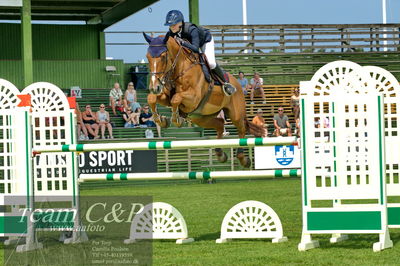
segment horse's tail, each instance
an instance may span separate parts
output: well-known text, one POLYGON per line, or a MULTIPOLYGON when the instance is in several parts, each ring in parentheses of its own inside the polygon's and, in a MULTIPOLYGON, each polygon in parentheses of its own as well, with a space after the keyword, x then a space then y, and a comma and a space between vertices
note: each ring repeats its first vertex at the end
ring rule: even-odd
POLYGON ((245 118, 245 123, 246 131, 252 135, 254 135, 256 137, 261 137, 266 135, 266 129, 263 127, 255 124, 247 120, 247 118, 245 118))

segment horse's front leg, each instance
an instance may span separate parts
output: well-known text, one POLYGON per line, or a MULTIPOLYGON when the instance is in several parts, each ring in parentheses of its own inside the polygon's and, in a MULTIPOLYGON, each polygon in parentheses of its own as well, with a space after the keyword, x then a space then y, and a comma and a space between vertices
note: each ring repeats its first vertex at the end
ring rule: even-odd
POLYGON ((180 117, 179 112, 179 106, 182 102, 183 98, 180 93, 176 93, 172 98, 171 100, 172 112, 172 117, 171 119, 174 124, 178 127, 181 127, 183 122, 183 119, 180 117))
POLYGON ((155 94, 148 94, 147 99, 147 101, 151 110, 151 111, 153 114, 153 118, 154 122, 155 122, 161 126, 161 120, 159 114, 158 114, 156 105, 157 101, 157 95, 155 94))
POLYGON ((147 96, 147 100, 153 114, 153 118, 154 122, 158 124, 160 127, 165 128, 169 127, 169 123, 167 119, 163 116, 160 116, 157 110, 156 102, 157 103, 158 103, 165 106, 170 106, 169 97, 165 94, 158 95, 154 94, 150 94, 147 96))

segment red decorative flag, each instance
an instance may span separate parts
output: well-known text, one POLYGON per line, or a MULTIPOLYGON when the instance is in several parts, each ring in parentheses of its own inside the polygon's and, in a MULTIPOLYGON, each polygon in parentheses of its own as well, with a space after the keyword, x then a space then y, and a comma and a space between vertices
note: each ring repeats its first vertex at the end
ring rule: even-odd
POLYGON ((69 103, 70 109, 75 109, 76 107, 76 97, 68 97, 68 101, 69 103))
POLYGON ((17 95, 17 96, 20 100, 19 104, 16 106, 21 107, 31 106, 31 95, 27 94, 19 94, 21 95, 17 95))

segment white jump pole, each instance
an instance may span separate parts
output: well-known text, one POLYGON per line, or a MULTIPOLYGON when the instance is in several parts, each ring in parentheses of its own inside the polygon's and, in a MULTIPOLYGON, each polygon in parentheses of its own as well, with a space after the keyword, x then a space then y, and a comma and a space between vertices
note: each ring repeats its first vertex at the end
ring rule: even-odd
POLYGON ((95 181, 113 181, 136 180, 158 180, 181 179, 204 179, 206 180, 214 178, 224 179, 235 178, 260 178, 277 177, 275 178, 284 177, 300 177, 301 173, 300 169, 288 169, 286 170, 266 170, 244 171, 235 171, 193 172, 182 172, 152 173, 116 173, 102 174, 81 174, 79 180, 80 182, 95 181))
POLYGON ((142 142, 120 143, 82 144, 73 144, 33 147, 33 154, 55 152, 73 152, 96 151, 128 150, 155 150, 178 149, 201 148, 230 148, 243 147, 266 146, 289 145, 297 145, 297 137, 280 137, 278 138, 259 138, 237 139, 225 139, 203 140, 170 141, 158 141, 142 142))

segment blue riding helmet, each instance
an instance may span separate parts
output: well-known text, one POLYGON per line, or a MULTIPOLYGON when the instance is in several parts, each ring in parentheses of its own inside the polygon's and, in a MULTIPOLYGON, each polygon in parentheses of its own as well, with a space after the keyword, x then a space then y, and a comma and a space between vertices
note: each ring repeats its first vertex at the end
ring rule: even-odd
POLYGON ((182 13, 178 10, 172 10, 168 12, 166 16, 166 21, 164 25, 165 26, 169 26, 177 24, 178 22, 182 22, 184 21, 184 17, 182 13))

